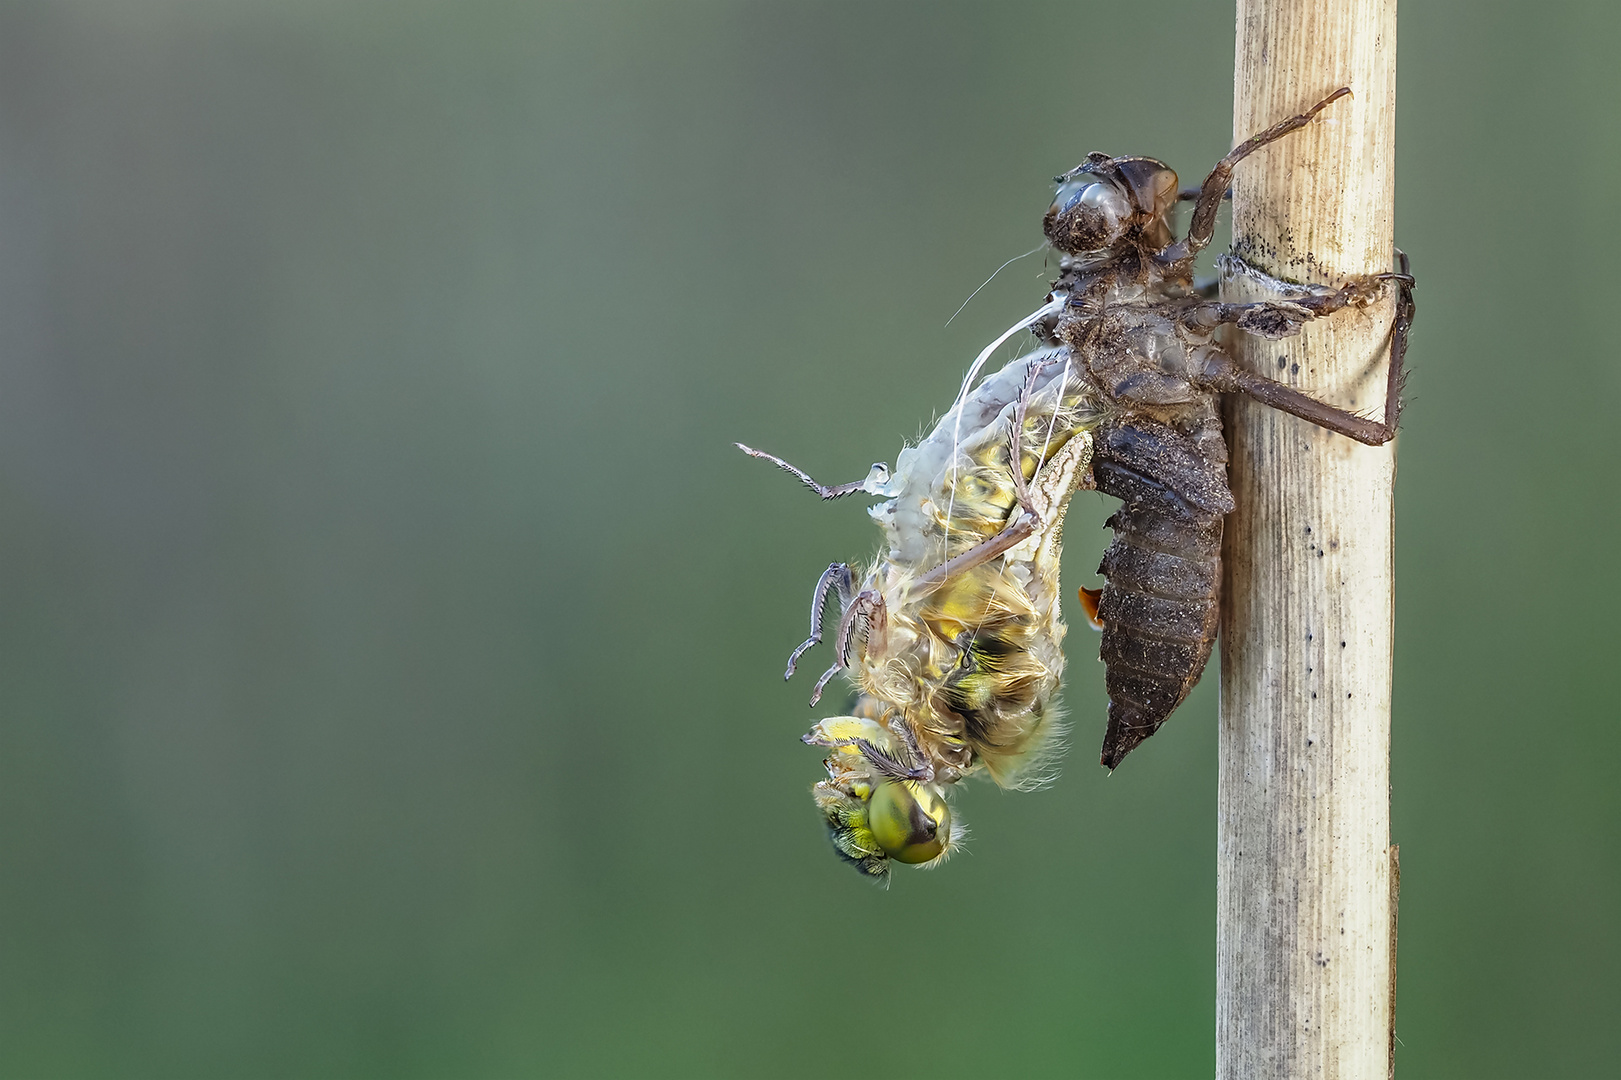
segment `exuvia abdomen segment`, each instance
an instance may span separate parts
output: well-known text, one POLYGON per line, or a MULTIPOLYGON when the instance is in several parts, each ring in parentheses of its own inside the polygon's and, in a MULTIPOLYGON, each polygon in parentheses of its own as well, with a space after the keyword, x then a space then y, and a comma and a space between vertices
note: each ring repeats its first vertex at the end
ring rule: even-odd
POLYGON ((1219 618, 1220 550, 1223 518, 1233 505, 1221 461, 1211 461, 1190 438, 1169 425, 1145 417, 1107 424, 1098 434, 1093 466, 1099 491, 1121 498, 1123 505, 1107 522, 1116 534, 1099 567, 1106 582, 1097 612, 1104 628, 1101 649, 1111 706, 1100 760, 1111 769, 1162 724, 1199 679, 1213 649, 1219 618))

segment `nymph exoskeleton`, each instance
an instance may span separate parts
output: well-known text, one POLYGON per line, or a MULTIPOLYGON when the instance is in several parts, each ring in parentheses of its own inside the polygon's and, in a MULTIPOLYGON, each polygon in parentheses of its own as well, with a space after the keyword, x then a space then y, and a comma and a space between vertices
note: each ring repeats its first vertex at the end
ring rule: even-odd
POLYGON ((1353 278, 1337 289, 1297 286, 1275 281, 1231 254, 1219 260, 1224 273, 1262 278, 1288 300, 1224 304, 1193 289, 1193 261, 1211 239, 1218 210, 1238 161, 1303 126, 1350 90, 1341 88, 1307 110, 1240 144, 1217 164, 1197 191, 1179 195, 1176 174, 1156 159, 1095 154, 1056 181, 1061 185, 1043 224, 1048 239, 1064 256, 1053 294, 1067 296, 1063 312, 1037 330, 1047 342, 1064 350, 1105 407, 1107 418, 1095 434, 1094 473, 1097 490, 1120 498, 1124 505, 1108 522, 1116 534, 1099 567, 1106 581, 1097 605, 1110 706, 1101 759, 1111 769, 1161 725, 1197 682, 1216 637, 1223 516, 1234 507, 1224 474, 1227 457, 1216 396, 1236 392, 1369 445, 1393 439, 1400 412, 1404 353, 1414 310, 1406 257, 1398 252, 1402 271, 1353 278), (1214 339, 1220 326, 1273 339, 1298 333, 1306 321, 1377 299, 1388 281, 1398 286, 1383 420, 1377 421, 1318 401, 1293 388, 1240 368, 1214 339), (1196 202, 1186 237, 1175 240, 1169 214, 1179 197, 1196 202))
POLYGON ((1234 165, 1306 123, 1349 90, 1343 89, 1234 148, 1193 192, 1179 193, 1176 174, 1156 159, 1095 154, 1063 177, 1043 225, 1048 240, 1061 254, 1060 275, 1043 306, 999 337, 976 360, 951 411, 920 444, 902 451, 893 476, 880 464, 862 482, 827 488, 777 457, 742 447, 789 470, 827 499, 860 491, 887 499, 869 511, 885 530, 886 548, 859 582, 846 563, 829 566, 814 593, 811 635, 791 656, 787 674, 821 637, 822 608, 830 592, 841 602, 834 661, 815 686, 812 705, 833 675, 847 670, 861 694, 860 716, 825 719, 805 739, 833 750, 817 795, 839 850, 870 874, 885 875, 889 858, 932 863, 950 850, 949 785, 982 767, 1003 785, 1030 783, 1054 730, 1065 628, 1057 599, 1058 554, 1069 495, 1092 485, 1124 502, 1108 523, 1116 534, 1100 565, 1105 588, 1081 591, 1090 616, 1100 627, 1110 705, 1101 761, 1111 769, 1162 724, 1200 678, 1216 634, 1223 518, 1232 508, 1217 395, 1237 392, 1367 444, 1382 444, 1396 433, 1407 334, 1414 312, 1407 269, 1352 279, 1337 289, 1287 285, 1227 255, 1223 272, 1260 276, 1288 300, 1224 304, 1193 285, 1193 263, 1210 238, 1234 165), (1297 333, 1306 321, 1377 299, 1388 281, 1397 285, 1384 420, 1370 420, 1238 367, 1215 341, 1221 326, 1274 339, 1297 333), (1028 327, 1040 346, 974 386, 980 367, 1002 343, 1028 327), (1196 203, 1186 237, 1175 239, 1171 213, 1183 198, 1196 203), (893 820, 888 831, 866 827, 876 807, 893 820))

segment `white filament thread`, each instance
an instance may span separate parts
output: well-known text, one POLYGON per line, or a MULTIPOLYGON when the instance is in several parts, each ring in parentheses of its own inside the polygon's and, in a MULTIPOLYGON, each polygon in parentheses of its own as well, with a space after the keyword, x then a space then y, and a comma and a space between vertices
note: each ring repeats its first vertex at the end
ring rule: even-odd
POLYGON ((1068 294, 1055 294, 1050 301, 1006 330, 982 350, 968 371, 953 406, 954 416, 949 478, 950 492, 946 517, 944 543, 944 558, 949 559, 949 537, 953 512, 956 486, 959 472, 958 459, 960 436, 961 414, 968 394, 983 365, 997 349, 1016 334, 1048 316, 1063 312, 1068 300, 1068 294))

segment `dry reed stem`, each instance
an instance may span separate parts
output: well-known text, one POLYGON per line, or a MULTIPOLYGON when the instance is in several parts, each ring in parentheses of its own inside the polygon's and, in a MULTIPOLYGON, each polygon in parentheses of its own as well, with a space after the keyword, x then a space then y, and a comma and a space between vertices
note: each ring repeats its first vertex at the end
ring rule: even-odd
MULTIPOLYGON (((1393 920, 1389 815, 1390 688, 1393 627, 1393 444, 1375 449, 1244 400, 1230 405, 1231 485, 1239 508, 1227 521, 1222 628, 1218 870, 1217 1076, 1223 1080, 1385 1077, 1392 1068, 1393 920)), ((1306 108, 1340 85, 1354 90, 1311 125, 1240 164, 1234 182, 1234 239, 1237 252, 1276 277, 1327 284, 1392 267, 1396 0, 1239 0, 1234 141, 1306 108)), ((1381 304, 1337 314, 1290 340, 1233 342, 1241 363, 1333 403, 1378 415, 1383 395, 1394 294, 1381 304)), ((1227 299, 1258 299, 1252 284, 1224 283, 1227 299)))

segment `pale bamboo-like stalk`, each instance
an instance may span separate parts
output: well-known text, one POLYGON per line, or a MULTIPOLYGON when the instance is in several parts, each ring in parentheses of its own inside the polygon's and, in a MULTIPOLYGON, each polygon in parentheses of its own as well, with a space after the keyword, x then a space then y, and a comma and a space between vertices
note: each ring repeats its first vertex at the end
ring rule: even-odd
MULTIPOLYGON (((1227 520, 1221 667, 1218 875, 1217 1077, 1221 1080, 1375 1080, 1393 1071, 1394 851, 1389 844, 1389 758, 1393 606, 1393 445, 1369 447, 1242 399, 1230 407, 1231 484, 1238 508, 1227 520)), ((1240 140, 1308 107, 1341 85, 1353 90, 1309 125, 1240 164, 1234 182, 1234 242, 1237 253, 1279 278, 1338 285, 1348 276, 1392 269, 1396 0, 1238 0, 1234 138, 1240 140)), ((1296 337, 1270 342, 1243 335, 1233 342, 1240 363, 1336 404, 1377 416, 1382 408, 1394 291, 1381 304, 1339 312, 1296 337)), ((1258 299, 1253 283, 1224 282, 1227 299, 1258 299)))

